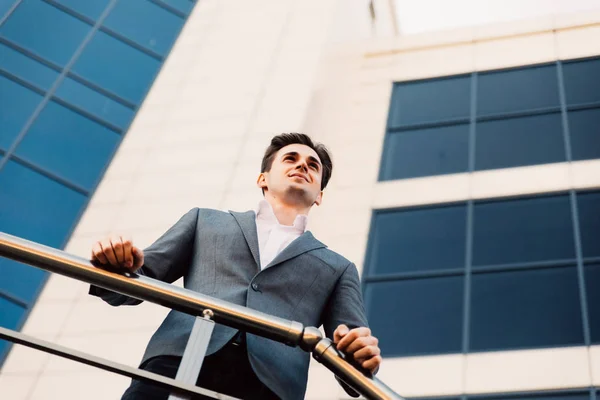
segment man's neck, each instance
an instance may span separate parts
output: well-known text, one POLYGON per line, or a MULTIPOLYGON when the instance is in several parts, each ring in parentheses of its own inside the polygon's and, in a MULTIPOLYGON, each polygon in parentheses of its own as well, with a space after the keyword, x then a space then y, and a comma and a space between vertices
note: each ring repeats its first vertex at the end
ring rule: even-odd
POLYGON ((295 220, 298 215, 308 215, 311 207, 292 205, 283 202, 279 199, 275 197, 270 195, 269 193, 265 193, 265 199, 271 206, 276 217, 278 221, 281 225, 292 226, 295 220))

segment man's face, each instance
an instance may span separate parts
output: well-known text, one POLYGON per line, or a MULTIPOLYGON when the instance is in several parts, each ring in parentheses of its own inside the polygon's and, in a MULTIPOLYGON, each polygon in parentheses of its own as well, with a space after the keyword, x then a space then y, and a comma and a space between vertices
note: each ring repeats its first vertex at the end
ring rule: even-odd
POLYGON ((322 165, 318 155, 314 150, 307 146, 300 144, 293 144, 284 147, 277 152, 273 160, 270 171, 260 174, 257 182, 259 187, 265 189, 265 194, 280 198, 288 203, 309 206, 321 204, 321 197, 322 165))

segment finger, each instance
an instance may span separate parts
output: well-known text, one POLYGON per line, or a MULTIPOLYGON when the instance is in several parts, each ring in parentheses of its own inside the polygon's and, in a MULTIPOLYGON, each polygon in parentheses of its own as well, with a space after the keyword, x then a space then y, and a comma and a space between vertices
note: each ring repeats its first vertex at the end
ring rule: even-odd
POLYGON ((337 345, 338 350, 344 350, 355 340, 359 337, 363 336, 367 336, 371 334, 370 329, 365 327, 360 327, 351 330, 343 337, 337 345))
POLYGON ((355 360, 360 361, 360 362, 365 361, 375 356, 380 355, 380 350, 378 346, 374 345, 370 345, 362 348, 355 352, 354 352, 353 356, 355 360))
POLYGON ((121 236, 115 235, 111 237, 111 241, 114 252, 116 256, 117 261, 119 265, 120 266, 124 265, 125 259, 123 249, 123 244, 121 240, 121 236))
POLYGON ((349 331, 349 329, 346 325, 342 324, 338 326, 334 332, 334 343, 338 343, 349 331))
POLYGON ((375 337, 371 336, 367 336, 365 337, 360 337, 356 339, 350 344, 346 347, 345 351, 348 353, 352 354, 365 347, 372 345, 377 345, 378 343, 377 339, 375 337))
POLYGON ((382 359, 383 358, 379 355, 371 358, 363 362, 361 365, 363 368, 367 369, 372 372, 377 368, 380 366, 382 359))
POLYGON ((109 262, 103 253, 102 248, 100 242, 95 242, 92 248, 92 260, 96 260, 100 263, 102 264, 106 264, 109 262))
POLYGON ((143 251, 138 248, 134 246, 132 246, 132 254, 134 262, 133 267, 134 270, 136 270, 143 266, 144 262, 144 256, 143 251))
POLYGON ((132 240, 128 237, 124 236, 120 236, 123 247, 124 266, 127 268, 132 268, 133 266, 132 244, 132 240))
POLYGON ((112 246, 111 241, 109 238, 105 238, 100 242, 102 249, 103 253, 107 259, 110 264, 114 266, 118 266, 117 259, 112 246))

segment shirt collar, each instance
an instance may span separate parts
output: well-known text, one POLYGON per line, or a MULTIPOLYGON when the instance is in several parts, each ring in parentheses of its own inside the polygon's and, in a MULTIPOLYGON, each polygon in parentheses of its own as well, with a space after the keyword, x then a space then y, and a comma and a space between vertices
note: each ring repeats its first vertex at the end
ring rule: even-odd
POLYGON ((283 225, 280 224, 270 204, 266 199, 262 199, 255 210, 256 215, 258 220, 267 222, 272 224, 276 224, 282 227, 289 228, 293 228, 300 233, 304 233, 307 229, 308 219, 308 215, 297 215, 295 219, 292 227, 283 225))

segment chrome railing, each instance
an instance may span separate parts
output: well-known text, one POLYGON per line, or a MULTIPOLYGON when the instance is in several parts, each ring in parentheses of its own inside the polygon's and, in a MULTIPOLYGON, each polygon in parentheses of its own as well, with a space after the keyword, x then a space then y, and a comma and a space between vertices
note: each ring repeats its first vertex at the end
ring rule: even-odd
MULTIPOLYGON (((124 273, 112 272, 95 267, 89 260, 53 248, 0 232, 0 256, 5 257, 90 284, 142 300, 151 302, 201 318, 208 314, 214 322, 293 346, 297 346, 312 354, 315 359, 333 372, 337 377, 368 399, 403 399, 378 379, 365 374, 346 361, 343 354, 337 350, 330 339, 324 337, 316 327, 304 327, 301 323, 277 317, 245 307, 207 296, 196 292, 132 273, 124 273)), ((25 335, 2 328, 0 332, 0 338, 35 348, 124 375, 139 379, 153 381, 161 385, 170 387, 176 392, 186 396, 192 393, 208 394, 207 391, 154 374, 132 368, 31 338, 25 335)), ((229 398, 225 396, 212 394, 216 398, 229 398)))

